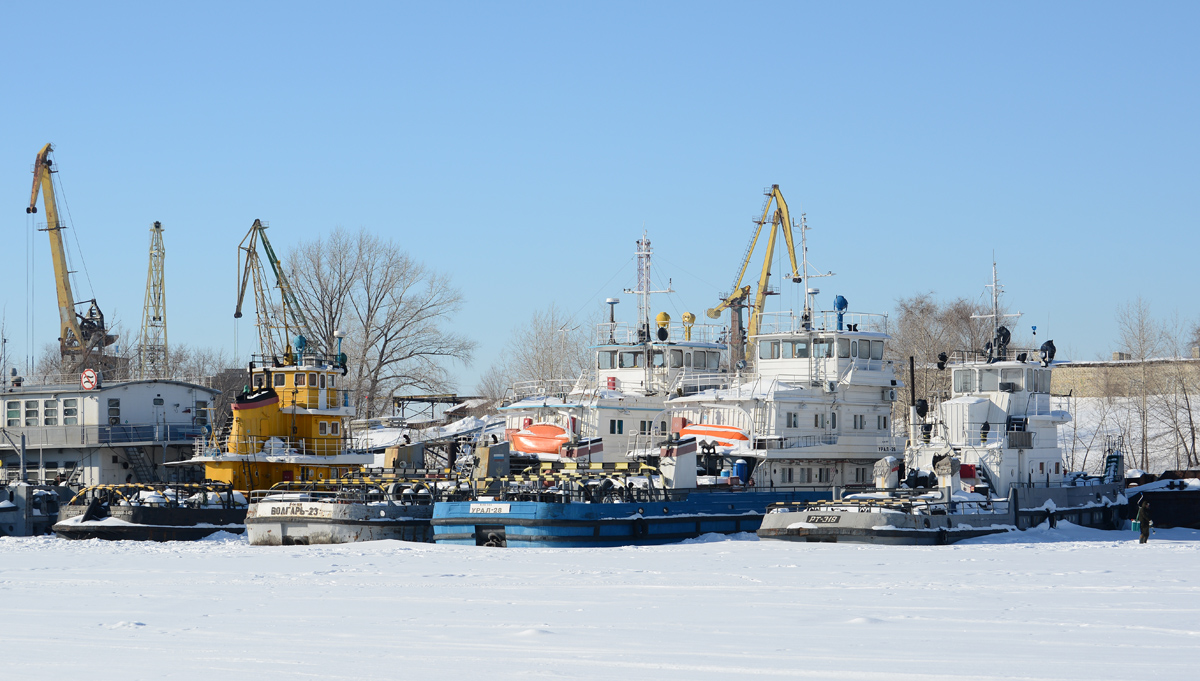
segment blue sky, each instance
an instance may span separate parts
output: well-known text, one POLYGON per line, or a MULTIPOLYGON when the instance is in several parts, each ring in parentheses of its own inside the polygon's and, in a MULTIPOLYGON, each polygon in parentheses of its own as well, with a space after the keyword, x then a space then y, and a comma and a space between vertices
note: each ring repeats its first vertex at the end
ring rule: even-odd
MULTIPOLYGON (((812 261, 839 276, 820 281, 824 309, 839 292, 859 311, 888 311, 899 297, 930 290, 943 297, 981 296, 994 251, 1011 305, 1076 359, 1114 350, 1116 306, 1141 294, 1158 314, 1196 319, 1197 187, 1200 11, 1195 4, 1025 3, 362 3, 341 6, 301 3, 64 3, 52 6, 8 3, 0 11, 0 124, 0 187, 6 187, 4 312, 13 356, 26 354, 25 244, 32 225, 25 214, 32 160, 42 144, 52 141, 92 289, 106 311, 136 333, 144 294, 148 224, 159 219, 166 226, 169 331, 172 342, 233 348, 237 243, 255 218, 269 220, 278 250, 341 226, 386 234, 435 269, 451 273, 467 300, 453 327, 480 342, 473 366, 454 369, 464 393, 499 355, 515 325, 551 302, 584 315, 633 282, 632 245, 645 225, 656 250, 658 270, 679 292, 655 307, 700 314, 730 285, 767 185, 779 183, 794 212, 807 211, 812 261)), ((55 340, 53 285, 44 233, 35 233, 35 344, 55 340)), ((254 332, 248 317, 239 323, 243 351, 254 332)))

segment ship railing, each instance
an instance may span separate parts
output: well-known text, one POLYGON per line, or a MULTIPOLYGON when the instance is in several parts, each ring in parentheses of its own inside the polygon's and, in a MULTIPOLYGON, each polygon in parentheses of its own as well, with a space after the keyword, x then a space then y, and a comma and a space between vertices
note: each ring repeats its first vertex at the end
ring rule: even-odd
MULTIPOLYGON (((811 321, 804 320, 803 315, 790 310, 760 314, 758 330, 759 335, 816 331, 838 332, 838 313, 834 311, 822 311, 814 313, 811 321)), ((841 318, 843 331, 855 330, 864 332, 889 333, 888 328, 889 320, 888 315, 875 313, 843 312, 841 318)))
POLYGON ((237 438, 225 438, 219 449, 223 452, 243 453, 253 456, 331 456, 347 453, 350 448, 349 441, 345 436, 334 438, 328 437, 315 440, 296 437, 277 437, 246 436, 237 438))
POLYGON ((831 445, 837 445, 839 436, 836 434, 819 434, 815 435, 787 436, 766 436, 754 437, 753 448, 757 450, 788 449, 813 447, 831 445))
POLYGON ((187 443, 207 433, 207 426, 186 424, 120 424, 108 426, 46 426, 10 427, 6 429, 13 441, 0 437, 0 449, 12 448, 23 433, 27 448, 56 446, 63 447, 142 443, 187 443))
POLYGON ((578 383, 577 379, 550 379, 532 380, 515 382, 510 390, 510 399, 517 400, 532 397, 556 397, 564 399, 570 394, 578 383))
MULTIPOLYGON (((67 386, 81 389, 82 373, 39 373, 31 375, 19 377, 21 385, 25 387, 58 387, 67 386)), ((215 376, 171 375, 164 376, 147 376, 145 380, 166 380, 180 382, 215 389, 215 376)), ((107 383, 123 383, 140 380, 136 375, 123 376, 119 378, 99 372, 101 376, 101 388, 107 383)), ((7 383, 12 383, 14 379, 8 378, 7 383)))
MULTIPOLYGON (((957 349, 949 353, 949 364, 970 364, 985 363, 989 361, 988 351, 977 349, 973 350, 957 349)), ((1020 354, 1026 354, 1026 361, 1035 362, 1039 359, 1039 348, 1024 348, 1009 345, 1006 349, 1004 357, 993 356, 993 359, 1016 360, 1020 354)))
POLYGON ((740 380, 740 374, 730 374, 726 372, 703 372, 679 371, 668 386, 667 392, 677 395, 691 395, 707 390, 721 390, 730 388, 735 382, 740 380))
MULTIPOLYGON (((645 331, 639 326, 621 322, 614 323, 601 323, 596 325, 594 341, 597 345, 634 345, 658 341, 658 323, 652 323, 649 332, 649 337, 645 337, 645 331)), ((716 324, 693 324, 688 328, 679 323, 673 322, 664 327, 667 331, 667 341, 676 342, 724 343, 724 327, 716 324)))

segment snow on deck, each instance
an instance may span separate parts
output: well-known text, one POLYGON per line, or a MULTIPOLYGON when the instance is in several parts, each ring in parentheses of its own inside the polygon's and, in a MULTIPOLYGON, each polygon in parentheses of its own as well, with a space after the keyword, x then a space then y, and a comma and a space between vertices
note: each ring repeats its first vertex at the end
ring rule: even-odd
POLYGON ((718 539, 712 536, 673 546, 605 549, 488 549, 384 541, 337 546, 252 547, 229 534, 196 543, 75 542, 45 538, 0 538, 0 619, 5 625, 6 678, 69 678, 84 670, 88 679, 180 678, 333 679, 703 679, 789 678, 898 680, 1194 678, 1200 638, 1200 531, 1160 530, 1142 547, 1133 532, 1100 532, 1060 523, 1060 528, 1015 532, 943 547, 895 547, 718 539))

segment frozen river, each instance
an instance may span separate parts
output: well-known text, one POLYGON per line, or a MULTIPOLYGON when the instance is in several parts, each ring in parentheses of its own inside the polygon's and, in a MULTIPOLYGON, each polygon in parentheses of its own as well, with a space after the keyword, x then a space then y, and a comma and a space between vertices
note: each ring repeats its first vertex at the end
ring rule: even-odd
POLYGON ((515 679, 519 678, 662 679, 816 678, 821 679, 1191 679, 1200 656, 1200 532, 1160 530, 1150 544, 1140 547, 1133 532, 1106 533, 1066 526, 945 547, 888 547, 725 540, 646 548, 602 549, 495 549, 382 542, 326 547, 249 547, 240 538, 169 544, 0 538, 0 678, 107 679, 515 679))

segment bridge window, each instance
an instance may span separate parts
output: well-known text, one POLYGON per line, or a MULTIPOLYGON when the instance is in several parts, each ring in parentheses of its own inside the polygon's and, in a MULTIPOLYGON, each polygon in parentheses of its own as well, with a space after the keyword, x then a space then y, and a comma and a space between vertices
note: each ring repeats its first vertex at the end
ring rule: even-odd
POLYGON ((642 352, 621 352, 619 355, 619 368, 638 368, 642 366, 642 352))
POLYGON ((837 341, 837 354, 838 358, 850 358, 850 340, 845 338, 839 338, 837 341))
POLYGON ((884 355, 884 341, 880 340, 871 340, 871 360, 882 360, 884 355))
POLYGON ((610 434, 623 434, 623 420, 615 419, 610 419, 610 434))
POLYGON ((21 426, 21 401, 7 401, 7 420, 6 425, 10 427, 21 426))
POLYGON ((37 400, 27 400, 25 403, 25 426, 37 426, 39 419, 39 404, 37 400))
POLYGON ((1002 370, 1001 377, 1001 382, 1011 384, 1011 390, 1019 391, 1023 389, 1023 383, 1024 369, 1009 369, 1007 368, 1002 370))
POLYGON ((309 386, 316 388, 318 385, 318 381, 316 373, 309 373, 309 386))
POLYGON ((337 374, 329 374, 328 384, 330 389, 336 389, 336 382, 337 374))
POLYGON ((760 342, 759 348, 760 358, 763 359, 778 359, 780 356, 780 352, 779 341, 760 342))
POLYGON ((674 349, 670 351, 670 368, 681 368, 684 364, 684 355, 682 350, 674 349))
POLYGON ((198 401, 195 404, 195 413, 193 421, 196 425, 206 425, 208 422, 208 401, 198 401))
POLYGON ((992 368, 988 368, 980 370, 980 389, 983 391, 994 391, 998 390, 999 377, 999 373, 998 369, 992 368))
POLYGON ((833 342, 829 339, 819 338, 813 341, 812 354, 813 358, 822 359, 832 357, 833 342))
POLYGON ((953 371, 953 387, 955 392, 960 393, 967 393, 974 392, 975 388, 975 369, 960 369, 953 371))
POLYGON ((252 381, 253 385, 256 389, 258 388, 262 388, 264 383, 264 379, 262 374, 255 374, 252 381))
POLYGON ((286 374, 282 373, 275 373, 273 377, 273 383, 274 387, 284 387, 286 384, 286 374))
POLYGON ((601 351, 597 353, 597 365, 599 369, 615 369, 616 351, 601 351))
POLYGON ((665 365, 665 360, 663 350, 654 350, 651 356, 652 366, 655 368, 663 368, 665 365))
POLYGON ((63 400, 63 425, 78 425, 78 398, 67 398, 63 400))
POLYGON ((326 389, 326 380, 327 376, 323 373, 319 375, 319 389, 326 389))
POLYGON ((721 356, 719 351, 710 351, 707 353, 708 359, 708 369, 714 371, 719 370, 720 366, 721 356))
POLYGON ((58 425, 58 400, 43 400, 43 425, 48 426, 54 426, 58 425))
POLYGON ((301 387, 305 386, 305 373, 297 373, 294 375, 295 387, 301 387))
POLYGON ((336 436, 340 435, 340 421, 334 421, 330 423, 330 434, 336 436))
POLYGON ((324 436, 328 434, 328 422, 320 421, 318 424, 318 435, 324 436))

